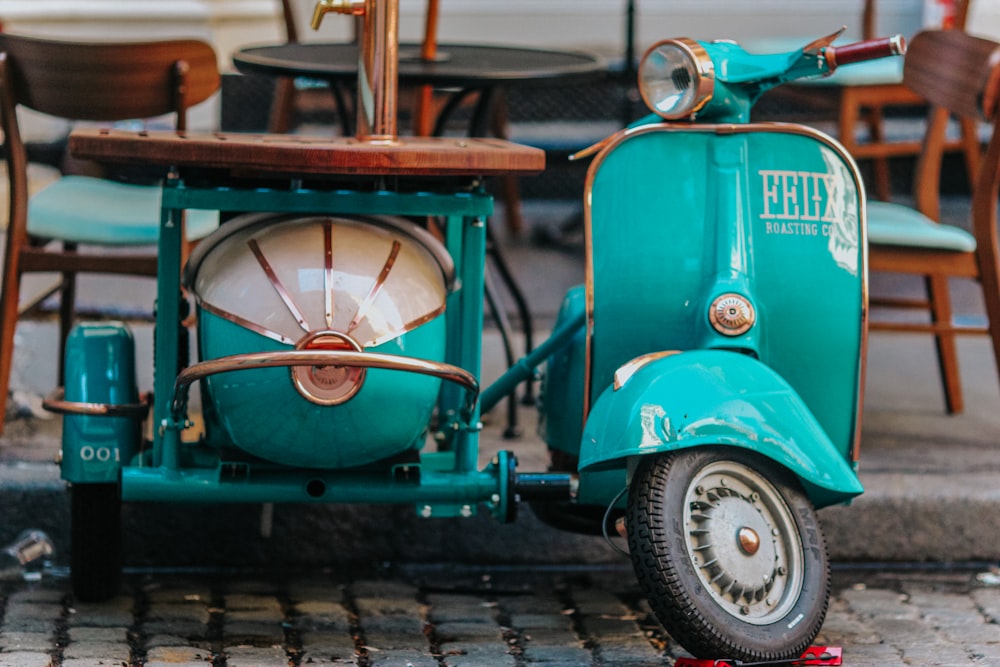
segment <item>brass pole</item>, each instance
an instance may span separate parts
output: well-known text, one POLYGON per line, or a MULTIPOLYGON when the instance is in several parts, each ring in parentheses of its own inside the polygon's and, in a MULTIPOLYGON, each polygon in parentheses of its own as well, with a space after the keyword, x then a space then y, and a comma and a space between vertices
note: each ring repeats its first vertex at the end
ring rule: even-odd
POLYGON ((359 83, 357 107, 358 111, 356 135, 359 140, 374 142, 394 142, 397 138, 398 56, 398 0, 367 0, 359 58, 359 83))
POLYGON ((399 0, 317 0, 312 20, 312 29, 318 29, 326 13, 332 12, 362 17, 359 51, 356 137, 361 141, 377 143, 391 143, 397 141, 398 57, 398 34, 399 0))

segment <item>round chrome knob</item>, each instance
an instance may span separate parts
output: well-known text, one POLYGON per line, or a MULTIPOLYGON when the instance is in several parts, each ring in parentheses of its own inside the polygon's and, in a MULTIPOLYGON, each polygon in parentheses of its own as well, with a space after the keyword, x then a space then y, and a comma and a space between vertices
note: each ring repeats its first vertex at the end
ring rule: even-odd
POLYGON ((718 297, 713 302, 709 310, 709 319, 714 329, 723 335, 734 336, 744 333, 752 327, 756 318, 754 308, 748 299, 741 295, 729 292, 718 297))

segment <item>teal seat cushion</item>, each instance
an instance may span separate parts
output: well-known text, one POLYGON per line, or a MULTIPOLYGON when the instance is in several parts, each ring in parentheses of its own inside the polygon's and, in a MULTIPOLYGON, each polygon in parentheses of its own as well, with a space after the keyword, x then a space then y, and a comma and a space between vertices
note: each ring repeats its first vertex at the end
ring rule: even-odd
MULTIPOLYGON (((65 176, 42 189, 30 199, 28 213, 28 230, 33 235, 84 244, 117 245, 156 245, 161 217, 161 188, 157 185, 136 185, 82 176, 65 176)), ((189 240, 197 240, 209 234, 219 226, 218 211, 188 210, 186 220, 186 232, 189 240)))
POLYGON ((976 248, 976 239, 965 230, 950 225, 937 223, 911 208, 898 204, 874 201, 867 204, 868 235, 869 245, 882 245, 915 247, 946 250, 961 252, 973 252, 976 248))

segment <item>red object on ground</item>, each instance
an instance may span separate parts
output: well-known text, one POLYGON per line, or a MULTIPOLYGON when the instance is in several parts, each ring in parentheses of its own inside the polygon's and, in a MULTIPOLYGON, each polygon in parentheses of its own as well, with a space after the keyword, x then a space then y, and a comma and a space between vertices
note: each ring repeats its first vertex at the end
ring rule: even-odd
POLYGON ((762 661, 746 662, 728 659, 705 659, 679 658, 674 662, 675 667, 750 667, 757 666, 792 667, 823 666, 842 666, 842 647, 813 646, 806 650, 799 658, 771 661, 762 661))

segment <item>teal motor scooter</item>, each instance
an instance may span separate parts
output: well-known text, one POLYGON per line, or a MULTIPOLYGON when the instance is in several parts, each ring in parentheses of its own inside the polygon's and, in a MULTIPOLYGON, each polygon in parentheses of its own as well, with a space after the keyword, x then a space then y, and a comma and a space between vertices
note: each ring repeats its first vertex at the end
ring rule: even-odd
POLYGON ((814 509, 846 501, 863 491, 856 474, 866 338, 865 193, 854 162, 835 140, 801 125, 750 121, 751 107, 767 89, 795 79, 827 74, 839 64, 904 52, 901 37, 835 48, 832 35, 790 53, 756 55, 729 41, 665 40, 648 49, 639 67, 639 90, 653 114, 577 156, 593 156, 585 186, 586 284, 567 294, 556 327, 584 321, 572 343, 548 358, 541 396, 542 429, 555 468, 580 470, 574 502, 533 505, 539 516, 556 527, 602 533, 613 521, 627 538, 633 566, 656 614, 672 636, 697 656, 759 660, 798 655, 818 633, 828 604, 828 568, 824 540, 814 509))
POLYGON ((900 53, 902 42, 889 40, 833 49, 830 38, 789 53, 752 56, 733 43, 669 40, 652 48, 642 62, 641 89, 656 115, 597 145, 587 184, 587 285, 568 294, 553 335, 488 387, 480 387, 487 217, 493 212, 483 176, 540 171, 541 151, 494 140, 398 137, 394 125, 397 0, 321 1, 317 9, 363 16, 357 137, 329 139, 85 129, 72 134, 69 147, 81 158, 168 165, 159 238, 153 391, 141 395, 135 381, 132 335, 121 322, 84 322, 73 330, 66 349, 66 386, 47 398, 47 408, 65 415, 60 473, 72 490, 71 565, 74 594, 81 600, 107 599, 120 586, 121 503, 409 503, 421 517, 468 517, 484 510, 502 522, 514 519, 519 501, 529 501, 550 523, 602 532, 615 522, 626 530, 636 572, 659 618, 678 641, 697 656, 746 659, 796 657, 818 633, 828 602, 827 560, 814 508, 845 502, 862 491, 855 472, 865 337, 864 193, 855 165, 835 141, 806 127, 748 122, 751 105, 764 90, 794 78, 827 74, 839 63, 900 53), (481 416, 545 366, 541 413, 554 469, 523 473, 509 451, 478 467, 481 416), (188 208, 234 212, 181 266, 182 216, 188 208), (189 390, 199 387, 203 425, 193 429, 189 390), (199 357, 190 361, 184 338, 193 317, 199 357), (422 227, 431 217, 439 233, 422 227))

